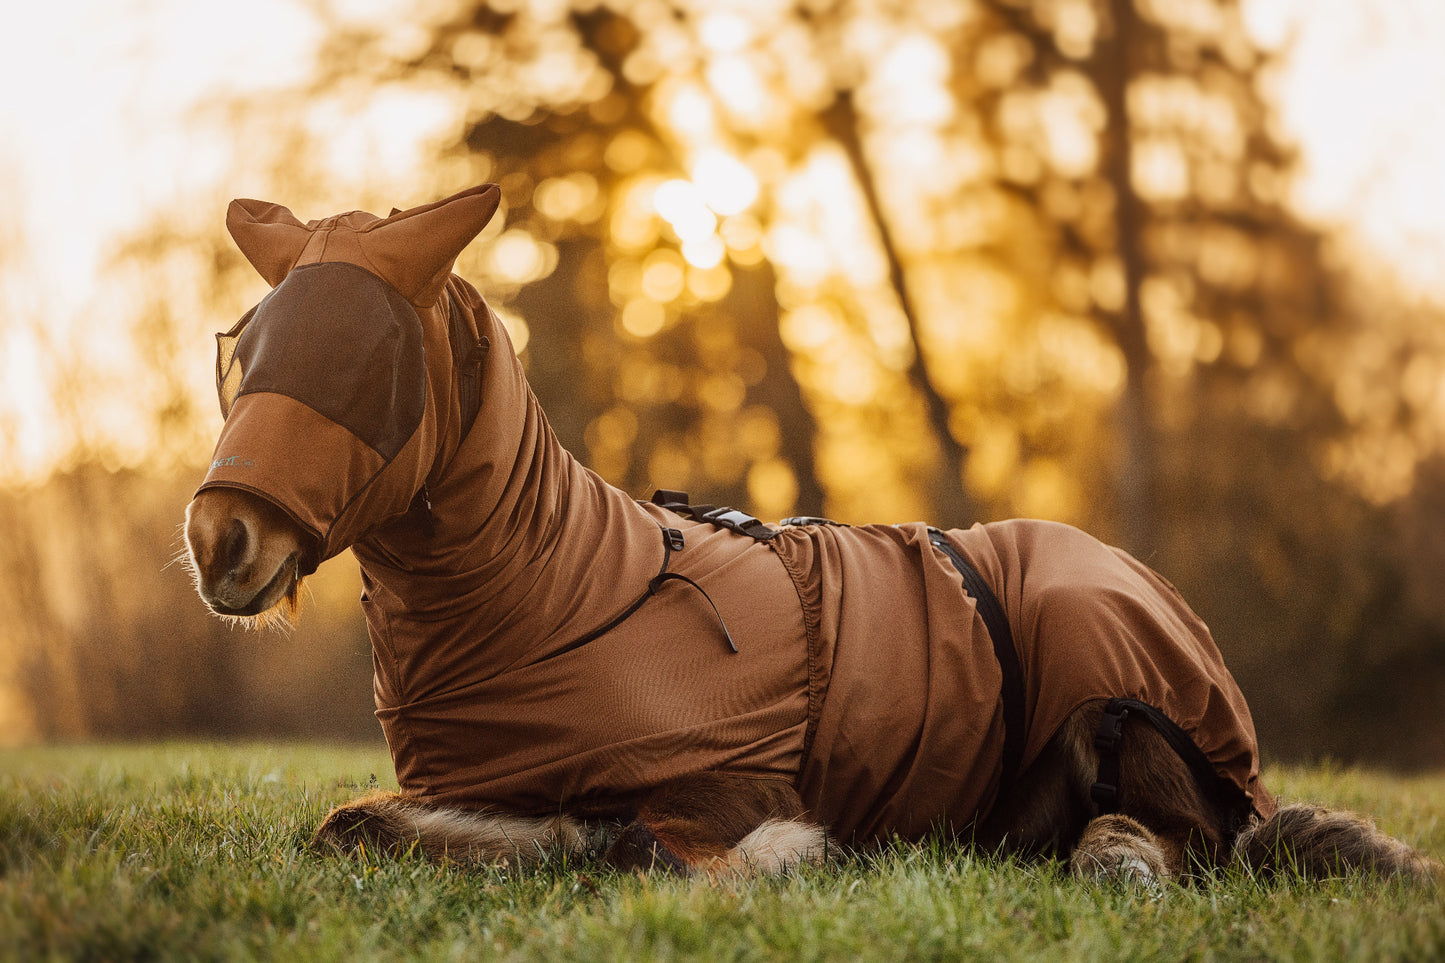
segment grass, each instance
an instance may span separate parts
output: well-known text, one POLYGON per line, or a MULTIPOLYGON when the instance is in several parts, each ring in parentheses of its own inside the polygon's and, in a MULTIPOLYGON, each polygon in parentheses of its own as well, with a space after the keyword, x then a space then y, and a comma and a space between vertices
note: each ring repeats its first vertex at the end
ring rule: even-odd
MULTIPOLYGON (((1149 890, 1075 882, 1052 863, 1024 864, 938 846, 903 847, 774 880, 716 884, 630 875, 560 859, 528 873, 464 869, 408 858, 389 861, 313 856, 303 844, 327 808, 371 784, 394 785, 385 751, 304 746, 167 744, 151 746, 58 747, 0 753, 0 959, 31 960, 453 960, 1051 960, 1445 960, 1445 893, 1363 879, 1259 881, 1241 872, 1225 873, 1206 885, 1149 890)), ((1396 778, 1338 769, 1276 769, 1267 774, 1280 795, 1373 812, 1385 828, 1438 855, 1445 853, 1445 777, 1396 778)))

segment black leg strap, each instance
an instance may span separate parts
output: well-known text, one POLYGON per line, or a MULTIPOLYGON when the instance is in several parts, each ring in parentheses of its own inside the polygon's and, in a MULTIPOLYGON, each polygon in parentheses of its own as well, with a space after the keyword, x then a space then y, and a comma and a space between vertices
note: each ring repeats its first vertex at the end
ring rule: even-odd
POLYGON ((1144 719, 1157 731, 1190 771, 1202 794, 1221 816, 1223 830, 1232 836, 1252 812, 1250 801, 1234 783, 1220 776, 1208 758, 1189 734, 1158 708, 1140 700, 1128 698, 1112 698, 1107 702, 1094 740, 1099 753, 1098 777, 1089 792, 1101 815, 1117 811, 1121 770, 1119 751, 1125 719, 1134 716, 1144 719))
POLYGON ((1003 608, 997 597, 980 574, 945 537, 941 531, 929 527, 930 541, 950 559, 962 577, 965 589, 975 600, 977 609, 987 628, 1001 672, 1002 682, 1001 691, 1005 729, 1002 778, 999 793, 1000 797, 1012 786, 1020 768, 1024 744, 1024 693, 1020 666, 1010 627, 1003 608))
POLYGON ((1124 723, 1130 709, 1119 699, 1111 699, 1106 706, 1096 733, 1095 744, 1099 754, 1098 777, 1091 787, 1090 796, 1101 814, 1114 813, 1118 807, 1118 789, 1120 774, 1119 747, 1124 723))

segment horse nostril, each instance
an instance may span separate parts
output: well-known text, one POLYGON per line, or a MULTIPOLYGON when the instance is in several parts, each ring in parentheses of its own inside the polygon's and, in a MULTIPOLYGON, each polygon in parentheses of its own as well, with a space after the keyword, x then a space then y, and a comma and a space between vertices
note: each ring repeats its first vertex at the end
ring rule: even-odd
POLYGON ((228 568, 234 569, 244 561, 248 551, 250 538, 248 528, 240 519, 233 519, 221 546, 220 557, 226 564, 228 568))

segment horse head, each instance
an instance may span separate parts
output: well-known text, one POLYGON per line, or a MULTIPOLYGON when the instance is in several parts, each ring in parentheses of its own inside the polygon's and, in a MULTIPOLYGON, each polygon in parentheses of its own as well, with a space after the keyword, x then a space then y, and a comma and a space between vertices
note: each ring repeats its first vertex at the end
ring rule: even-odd
POLYGON ((218 335, 217 386, 224 422, 208 473, 185 513, 190 564, 202 599, 218 615, 260 622, 295 619, 299 582, 324 561, 408 512, 444 450, 455 395, 450 322, 457 301, 444 296, 454 260, 496 212, 500 194, 492 184, 384 218, 357 211, 303 224, 283 206, 250 200, 232 201, 226 223, 238 247, 273 289, 228 332, 218 335))

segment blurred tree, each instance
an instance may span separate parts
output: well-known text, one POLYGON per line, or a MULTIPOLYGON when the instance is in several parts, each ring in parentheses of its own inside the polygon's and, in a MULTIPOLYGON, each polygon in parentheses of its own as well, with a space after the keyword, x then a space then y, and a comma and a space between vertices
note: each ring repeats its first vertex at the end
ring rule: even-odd
MULTIPOLYGON (((1370 727, 1361 678, 1383 679, 1373 666, 1399 667, 1402 648, 1411 650, 1440 706, 1445 684, 1438 657, 1426 655, 1439 633, 1401 626, 1410 619, 1399 581, 1416 563, 1398 552, 1398 530, 1333 463, 1348 462, 1350 451, 1389 449, 1362 415, 1368 391, 1341 391, 1353 355, 1382 355, 1379 312, 1362 311, 1329 258, 1322 234, 1300 222, 1285 205, 1293 155, 1279 141, 1259 88, 1268 63, 1253 49, 1233 0, 1060 0, 1044 4, 1003 1, 987 5, 995 22, 964 85, 994 134, 1002 181, 1024 196, 1051 265, 1050 310, 1087 319, 1112 342, 1122 360, 1122 385, 1114 405, 1114 503, 1096 525, 1179 582, 1210 622, 1259 707, 1260 725, 1292 749, 1319 744, 1320 733, 1340 729, 1333 746, 1363 747, 1358 731, 1370 727)), ((1429 417, 1395 408, 1396 424, 1416 427, 1392 436, 1397 450, 1429 417)), ((1394 462, 1413 466, 1430 448, 1418 445, 1394 462)), ((1390 466, 1376 462, 1368 473, 1377 483, 1390 466)))
MULTIPOLYGON (((399 91, 444 99, 454 120, 437 164, 404 190, 415 203, 488 179, 502 184, 505 212, 458 265, 498 308, 562 442, 608 479, 637 494, 674 486, 769 517, 818 511, 854 522, 922 518, 951 526, 1008 514, 1062 518, 1125 545, 1176 581, 1213 627, 1253 703, 1267 744, 1282 754, 1379 753, 1422 762, 1445 749, 1391 735, 1445 709, 1445 669, 1430 546, 1441 522, 1442 374, 1439 314, 1382 301, 1374 284, 1342 281, 1319 234, 1296 220, 1285 205, 1292 155, 1278 140, 1259 86, 1269 65, 1251 46, 1234 0, 947 0, 924 4, 829 0, 718 3, 648 0, 449 0, 425 22, 372 31, 336 24, 297 115, 278 119, 276 101, 236 105, 230 119, 247 168, 272 167, 275 195, 307 217, 351 206, 385 211, 387 178, 337 176, 328 157, 352 143, 338 103, 377 103, 399 91)), ((259 285, 218 229, 207 226, 157 225, 123 253, 152 296, 135 336, 158 349, 135 360, 161 369, 149 392, 162 446, 185 451, 216 424, 178 368, 207 373, 203 351, 186 361, 187 316, 234 317, 259 285)), ((46 653, 32 674, 66 704, 119 704, 109 693, 148 683, 107 663, 95 614, 61 623, 65 602, 24 579, 39 638, 65 633, 75 645, 46 653)), ((239 662, 215 653, 193 691, 241 676, 260 688, 275 663, 251 650, 239 662)), ((115 473, 79 485, 65 510, 78 517, 141 484, 115 473)), ((354 623, 307 666, 312 684, 336 661, 356 671, 354 623)), ((87 614, 144 590, 100 580, 87 614)), ((143 634, 127 629, 126 658, 158 663, 143 634)), ((195 694, 150 710, 150 718, 185 719, 195 694)))
POLYGON ((658 75, 629 68, 642 43, 644 24, 612 6, 495 8, 465 3, 432 30, 426 43, 399 59, 376 55, 385 36, 337 35, 320 82, 323 89, 353 76, 356 62, 376 64, 376 80, 396 74, 429 84, 438 76, 461 86, 470 119, 453 151, 472 180, 493 179, 503 187, 506 227, 473 264, 512 330, 532 383, 562 441, 615 483, 643 495, 655 487, 695 488, 708 499, 745 505, 761 498, 770 513, 822 512, 822 495, 811 444, 816 430, 779 335, 775 276, 765 257, 726 261, 716 218, 688 179, 689 150, 659 118, 658 75), (670 215, 652 204, 670 192, 674 199, 670 215))
MULTIPOLYGON (((387 34, 337 33, 319 89, 356 81, 359 63, 377 80, 456 85, 469 116, 453 150, 470 177, 503 183, 510 219, 479 267, 524 329, 529 373, 567 443, 623 487, 680 486, 765 509, 778 485, 809 511, 821 501, 840 518, 921 517, 956 525, 983 516, 1040 515, 1078 522, 1134 551, 1184 584, 1248 673, 1306 653, 1319 640, 1367 639, 1399 565, 1378 540, 1361 549, 1376 565, 1330 548, 1342 532, 1369 529, 1373 509, 1320 463, 1359 446, 1334 378, 1363 331, 1339 292, 1321 237, 1285 206, 1293 155, 1277 138, 1259 86, 1268 64, 1248 39, 1236 0, 953 0, 914 7, 860 2, 713 4, 651 0, 516 5, 463 0, 450 8, 403 57, 387 34), (745 202, 729 206, 727 186, 744 186, 745 202)), ((1300 735, 1320 720, 1274 691, 1279 727, 1300 735)), ((1344 661, 1307 659, 1323 692, 1345 686, 1344 661)))
MULTIPOLYGON (((974 411, 964 432, 979 435, 986 461, 974 475, 977 494, 1004 513, 1028 508, 1030 466, 1060 464, 1065 478, 1095 490, 1112 478, 1113 501, 1081 512, 1082 490, 1065 480, 1054 509, 1108 530, 1117 541, 1146 558, 1160 550, 1161 513, 1177 509, 1179 484, 1189 482, 1169 458, 1190 435, 1189 420, 1215 418, 1215 404, 1197 405, 1217 392, 1232 396, 1275 376, 1306 329, 1339 318, 1322 299, 1329 288, 1317 238, 1282 207, 1290 155, 1274 140, 1256 82, 1264 63, 1251 46, 1232 0, 1133 2, 1126 0, 1063 0, 1037 4, 1000 0, 977 4, 953 51, 949 86, 959 105, 946 135, 977 144, 962 186, 934 199, 930 214, 944 240, 927 257, 973 266, 948 286, 990 283, 1003 289, 984 310, 1002 317, 993 373, 975 367, 955 403, 974 411), (992 439, 985 422, 999 412, 1016 425, 1017 438, 992 439), (960 205, 975 207, 978 224, 955 226, 960 205), (1060 390, 1086 405, 1058 402, 1060 390)), ((1292 384, 1271 416, 1277 423, 1316 402, 1292 384)), ((1335 423, 1311 418, 1325 432, 1335 423)))

